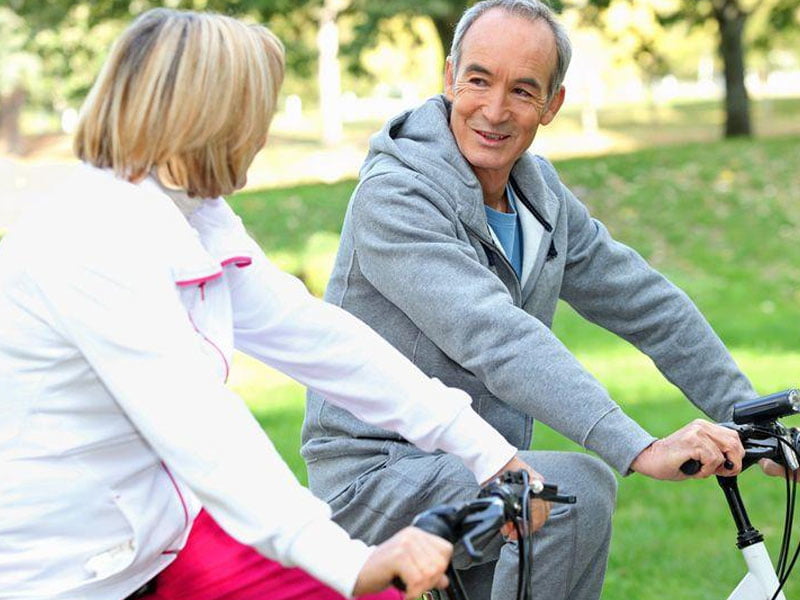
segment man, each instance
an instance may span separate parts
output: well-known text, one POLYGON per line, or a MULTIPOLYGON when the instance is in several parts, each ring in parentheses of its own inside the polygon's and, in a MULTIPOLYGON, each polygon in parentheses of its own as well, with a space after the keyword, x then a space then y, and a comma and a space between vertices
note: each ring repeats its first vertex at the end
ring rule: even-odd
MULTIPOLYGON (((546 600, 598 598, 605 572, 616 479, 601 461, 579 453, 528 452, 534 417, 596 453, 623 475, 633 471, 660 479, 681 479, 680 464, 692 457, 704 464, 698 476, 737 473, 743 451, 735 433, 699 420, 658 441, 628 417, 549 330, 558 298, 562 298, 588 319, 620 335, 651 357, 664 375, 714 420, 730 418, 732 403, 755 396, 750 384, 689 298, 650 267, 634 251, 616 242, 559 180, 550 162, 526 153, 538 129, 552 122, 564 100, 563 78, 570 58, 569 40, 548 9, 536 0, 486 0, 467 10, 457 27, 445 75, 445 94, 393 119, 374 137, 344 223, 341 245, 326 297, 364 320, 430 375, 470 393, 477 411, 521 451, 522 458, 545 478, 579 497, 576 506, 556 506, 536 539, 533 590, 546 600)), ((373 541, 384 539, 426 507, 473 497, 477 489, 461 466, 443 454, 424 454, 393 434, 366 425, 312 393, 307 406, 303 453, 308 463, 311 489, 331 504, 335 519, 354 535, 373 541)), ((515 545, 499 541, 486 557, 497 561, 492 581, 491 564, 463 572, 474 597, 514 598, 517 559, 515 545)))

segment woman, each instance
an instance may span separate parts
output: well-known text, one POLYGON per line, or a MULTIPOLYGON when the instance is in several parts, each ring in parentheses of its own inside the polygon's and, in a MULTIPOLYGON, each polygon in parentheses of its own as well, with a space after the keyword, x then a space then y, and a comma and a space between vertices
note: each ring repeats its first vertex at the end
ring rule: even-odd
POLYGON ((520 467, 513 448, 471 410, 469 397, 423 375, 358 320, 311 297, 298 281, 271 266, 221 196, 243 187, 251 159, 265 142, 283 73, 283 46, 268 30, 223 16, 157 9, 143 14, 121 35, 85 103, 74 145, 81 163, 18 222, 0 245, 0 500, 0 598, 117 599, 147 596, 157 574, 154 599, 330 598, 382 591, 396 575, 406 581, 408 598, 445 581, 442 573, 452 551, 448 544, 411 527, 374 549, 352 539, 330 520, 329 508, 297 483, 241 400, 224 387, 234 346, 283 371, 367 421, 394 430, 424 449, 457 453, 481 482, 508 466, 520 467), (280 567, 263 557, 307 571, 312 577, 280 567))

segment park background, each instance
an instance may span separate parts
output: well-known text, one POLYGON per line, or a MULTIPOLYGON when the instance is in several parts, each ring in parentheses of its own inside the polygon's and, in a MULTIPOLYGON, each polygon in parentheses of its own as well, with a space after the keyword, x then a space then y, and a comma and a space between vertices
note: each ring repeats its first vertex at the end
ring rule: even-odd
MULTIPOLYGON (((578 0, 553 3, 570 32, 575 52, 567 79, 567 102, 555 122, 538 133, 533 150, 553 159, 563 179, 620 240, 634 247, 693 297, 762 394, 800 384, 800 170, 800 2, 796 0, 578 0)), ((103 0, 96 2, 0 0, 0 237, 27 203, 71 161, 70 137, 81 101, 116 35, 136 14, 156 5, 215 10, 269 25, 286 43, 288 74, 267 147, 256 157, 246 190, 229 199, 269 256, 282 267, 298 275, 316 295, 322 294, 337 245, 342 219, 369 138, 388 117, 440 91, 449 33, 467 0, 202 0, 155 3, 144 0, 103 0)), ((702 599, 726 597, 745 567, 734 545, 735 531, 714 481, 656 482, 635 476, 622 479, 604 600, 661 598, 702 599)), ((700 414, 632 347, 581 320, 568 306, 560 306, 554 330, 630 414, 656 435, 665 435, 700 414)), ((304 393, 301 386, 239 355, 229 383, 242 395, 301 481, 307 476, 298 452, 304 393)), ((781 530, 784 486, 755 472, 744 474, 742 487, 756 525, 767 534, 774 559, 781 530)), ((534 448, 576 449, 574 445, 546 428, 537 427, 534 448)), ((800 594, 800 584, 789 585, 790 596, 800 594)))

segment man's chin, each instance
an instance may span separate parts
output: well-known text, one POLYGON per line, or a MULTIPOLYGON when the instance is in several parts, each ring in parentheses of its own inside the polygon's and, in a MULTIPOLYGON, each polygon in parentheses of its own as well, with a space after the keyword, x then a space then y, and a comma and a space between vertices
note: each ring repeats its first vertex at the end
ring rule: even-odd
POLYGON ((511 166, 513 166, 513 162, 493 157, 487 157, 479 155, 475 155, 471 156, 464 156, 473 169, 484 171, 510 171, 511 166))

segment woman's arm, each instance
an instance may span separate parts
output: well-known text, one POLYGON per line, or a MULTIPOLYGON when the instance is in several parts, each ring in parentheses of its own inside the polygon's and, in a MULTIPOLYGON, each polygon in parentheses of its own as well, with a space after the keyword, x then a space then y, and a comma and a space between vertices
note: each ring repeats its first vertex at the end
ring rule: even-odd
MULTIPOLYGON (((349 411, 359 419, 400 434, 425 451, 442 450, 459 456, 481 484, 503 468, 516 454, 516 450, 471 408, 471 400, 467 394, 428 377, 368 326, 346 311, 312 296, 298 279, 281 271, 269 262, 255 243, 249 239, 253 260, 249 267, 229 272, 233 304, 236 347, 288 375, 325 396, 326 400, 349 411)), ((230 212, 232 235, 246 235, 234 215, 230 212)))
POLYGON ((94 260, 72 257, 46 269, 31 269, 30 278, 48 307, 59 332, 80 352, 138 431, 163 461, 191 488, 222 527, 234 537, 287 566, 298 565, 344 594, 350 594, 371 550, 330 521, 330 509, 297 482, 241 399, 225 388, 211 359, 204 353, 175 290, 169 269, 148 258, 145 248, 138 252, 117 252, 114 258, 108 249, 94 260))

